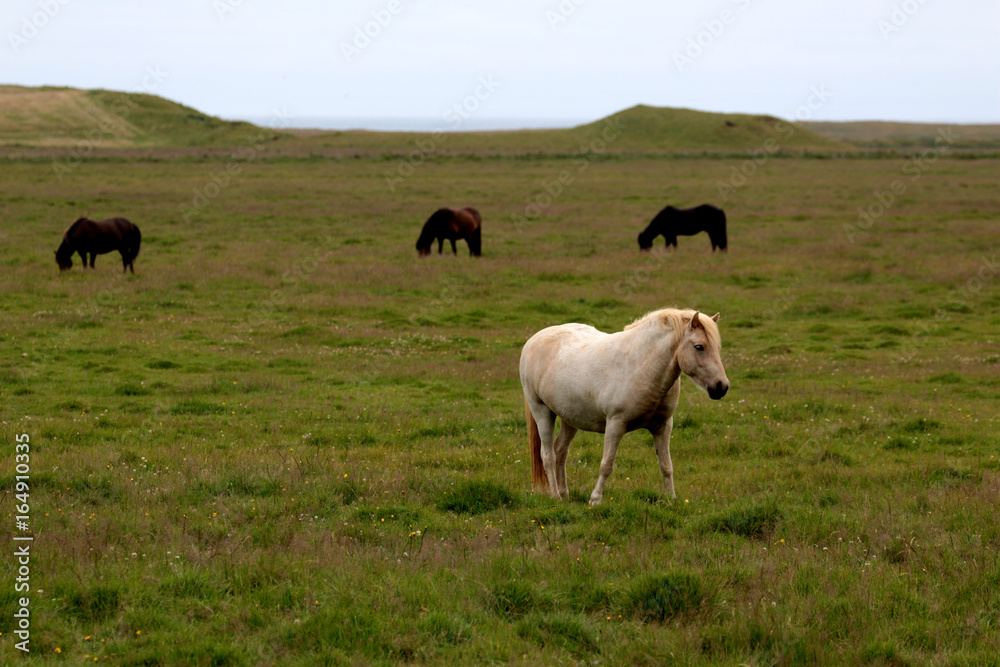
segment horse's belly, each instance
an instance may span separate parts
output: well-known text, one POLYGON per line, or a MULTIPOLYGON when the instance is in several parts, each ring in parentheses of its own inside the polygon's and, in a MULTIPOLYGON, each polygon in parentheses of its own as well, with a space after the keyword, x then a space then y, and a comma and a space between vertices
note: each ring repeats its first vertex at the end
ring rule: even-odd
POLYGON ((585 398, 571 404, 562 405, 555 409, 547 402, 546 403, 563 421, 580 430, 601 433, 606 431, 608 419, 613 418, 625 421, 627 433, 637 430, 659 431, 666 422, 668 410, 666 404, 658 404, 653 409, 641 410, 639 405, 625 405, 603 409, 585 398), (591 407, 587 410, 584 406, 591 407))
POLYGON ((76 248, 80 251, 97 254, 105 254, 119 249, 121 244, 120 239, 116 239, 110 240, 80 240, 76 242, 76 248))
POLYGON ((570 406, 564 410, 553 410, 563 421, 577 429, 590 432, 603 433, 606 431, 607 421, 606 416, 602 413, 587 414, 582 412, 571 409, 575 406, 570 406))
POLYGON ((662 396, 654 396, 640 390, 626 378, 616 377, 599 382, 584 373, 570 372, 562 374, 555 374, 539 383, 538 397, 565 422, 581 430, 604 433, 610 419, 626 421, 628 431, 645 428, 650 424, 658 421, 662 423, 662 415, 665 411, 662 396))

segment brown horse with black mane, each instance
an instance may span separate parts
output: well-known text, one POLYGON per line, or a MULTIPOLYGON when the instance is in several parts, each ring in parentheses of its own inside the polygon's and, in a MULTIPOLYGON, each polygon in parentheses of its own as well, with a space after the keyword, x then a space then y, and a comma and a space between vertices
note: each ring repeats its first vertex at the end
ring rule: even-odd
POLYGON ((129 270, 134 274, 133 262, 140 250, 141 236, 139 228, 125 218, 117 217, 99 221, 95 221, 85 217, 80 217, 65 232, 61 245, 55 252, 56 261, 62 271, 72 268, 72 255, 78 252, 86 269, 89 254, 90 267, 94 268, 95 256, 117 250, 121 253, 123 264, 123 274, 129 270))
POLYGON ((724 252, 727 248, 726 216, 722 209, 706 204, 693 208, 685 209, 678 209, 672 206, 668 206, 658 213, 644 231, 639 234, 638 239, 640 250, 647 251, 652 248, 653 240, 660 235, 665 237, 666 245, 677 247, 677 236, 694 235, 703 231, 708 232, 714 253, 717 247, 724 252))
POLYGON ((424 225, 416 244, 416 248, 420 256, 430 255, 432 245, 435 239, 438 241, 440 255, 443 251, 443 246, 445 238, 450 241, 453 252, 457 256, 456 239, 465 239, 469 247, 470 256, 481 256, 481 233, 482 219, 480 213, 474 208, 466 207, 461 209, 441 208, 434 212, 424 225))

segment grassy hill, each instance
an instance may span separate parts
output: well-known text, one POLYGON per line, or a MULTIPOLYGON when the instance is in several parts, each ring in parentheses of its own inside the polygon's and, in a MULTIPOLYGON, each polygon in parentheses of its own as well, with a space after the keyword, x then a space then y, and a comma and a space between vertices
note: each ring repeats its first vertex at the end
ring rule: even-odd
POLYGON ((101 148, 174 146, 235 146, 260 130, 250 123, 226 121, 155 95, 128 93, 104 90, 81 90, 72 88, 0 86, 0 145, 49 146, 71 146, 86 140, 101 148))
MULTIPOLYGON (((282 134, 243 122, 225 121, 155 95, 69 88, 0 86, 0 145, 70 147, 86 139, 101 148, 208 147, 233 147, 265 131, 281 139, 282 150, 303 151, 327 149, 366 152, 396 152, 431 146, 436 154, 479 152, 492 153, 576 153, 594 148, 615 152, 643 152, 704 150, 739 151, 763 148, 770 138, 783 149, 845 150, 850 145, 768 116, 712 113, 683 109, 636 106, 595 122, 568 129, 429 133, 349 131, 304 131, 282 134)), ((442 122, 442 129, 456 130, 455 125, 442 122)))
MULTIPOLYGON (((749 150, 763 148, 768 139, 773 139, 776 145, 784 149, 800 149, 809 148, 835 150, 844 148, 843 144, 835 139, 827 138, 772 116, 758 115, 715 113, 679 108, 667 108, 638 105, 614 115, 629 129, 620 138, 621 147, 633 150, 669 150, 684 149, 749 150)), ((602 120, 573 129, 588 135, 601 130, 606 121, 602 120)))

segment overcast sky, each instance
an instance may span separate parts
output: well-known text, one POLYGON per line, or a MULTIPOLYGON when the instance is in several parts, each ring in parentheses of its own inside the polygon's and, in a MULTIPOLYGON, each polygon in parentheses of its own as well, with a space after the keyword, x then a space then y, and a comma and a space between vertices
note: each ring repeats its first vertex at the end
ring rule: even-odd
POLYGON ((506 119, 592 120, 637 104, 830 120, 882 119, 933 122, 1000 122, 1000 4, 995 0, 716 0, 701 2, 637 0, 360 0, 352 3, 321 0, 5 0, 0 11, 0 83, 134 90, 141 88, 224 118, 263 118, 280 111, 293 119, 324 117, 441 119, 458 103, 471 120, 506 119))

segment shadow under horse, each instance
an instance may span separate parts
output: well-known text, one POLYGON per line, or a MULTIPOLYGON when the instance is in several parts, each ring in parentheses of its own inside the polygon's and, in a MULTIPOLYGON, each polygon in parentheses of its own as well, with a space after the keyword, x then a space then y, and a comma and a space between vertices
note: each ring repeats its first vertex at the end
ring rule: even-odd
POLYGON ((433 242, 437 239, 440 255, 443 251, 444 240, 449 240, 454 254, 457 255, 456 240, 463 239, 467 242, 471 256, 481 256, 481 233, 482 219, 480 213, 474 208, 466 207, 461 209, 441 208, 434 212, 424 225, 415 246, 421 257, 430 255, 433 242))
POLYGON ((655 238, 661 235, 665 237, 666 245, 677 247, 677 236, 690 236, 704 231, 708 233, 714 252, 717 248, 723 251, 727 250, 726 216, 723 210, 711 205, 704 204, 693 208, 683 209, 668 206, 658 213, 647 227, 638 236, 639 249, 646 252, 651 249, 655 238))
POLYGON ((117 217, 99 221, 95 221, 85 217, 80 217, 66 230, 61 244, 55 252, 56 261, 62 271, 72 268, 72 255, 77 252, 82 259, 84 268, 86 269, 89 255, 89 265, 93 269, 96 256, 117 250, 121 254, 124 274, 129 270, 134 274, 134 260, 140 251, 141 235, 139 228, 125 218, 117 217))

